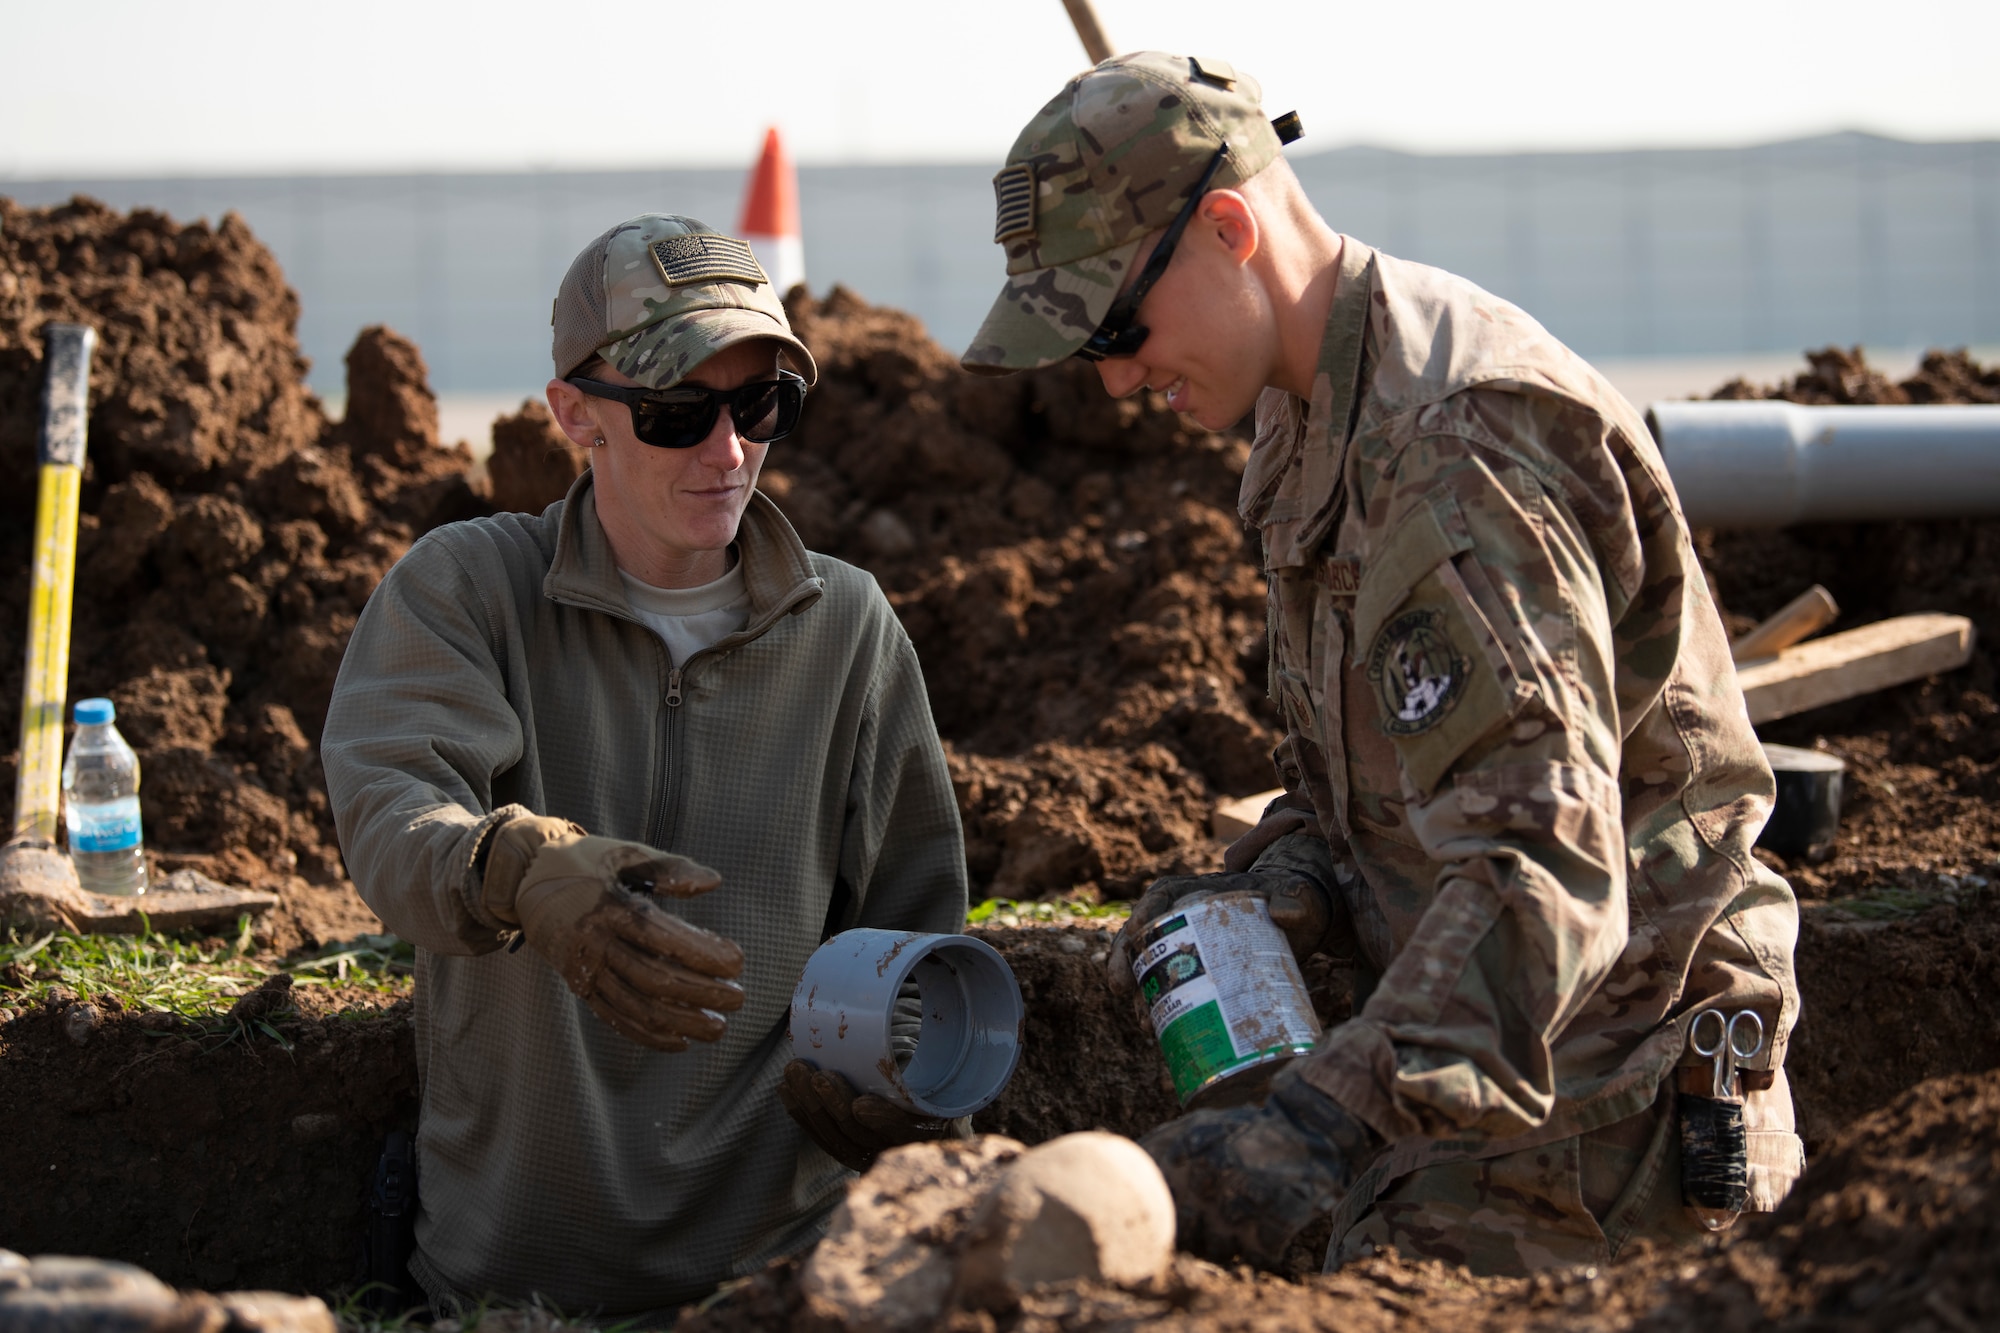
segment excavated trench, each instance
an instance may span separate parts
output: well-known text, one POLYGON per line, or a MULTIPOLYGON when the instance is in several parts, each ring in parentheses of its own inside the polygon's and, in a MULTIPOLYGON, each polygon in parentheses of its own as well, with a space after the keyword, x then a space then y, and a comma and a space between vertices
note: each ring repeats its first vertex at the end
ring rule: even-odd
MULTIPOLYGON (((502 423, 489 479, 472 480, 464 450, 441 447, 420 353, 392 331, 367 330, 348 357, 348 419, 330 423, 304 385, 293 293, 239 219, 211 227, 88 204, 29 211, 0 199, 0 483, 0 561, 25 569, 42 322, 82 318, 99 326, 71 694, 109 693, 145 765, 148 849, 160 870, 190 866, 282 896, 260 939, 277 953, 374 928, 341 867, 314 748, 344 637, 382 572, 429 526, 559 495, 578 463, 533 410, 502 423)), ((1214 800, 1269 786, 1260 575, 1232 506, 1246 441, 1192 430, 1157 401, 1111 402, 1074 367, 993 382, 964 377, 914 320, 837 290, 823 301, 794 296, 794 320, 824 369, 804 427, 774 454, 764 482, 813 546, 873 570, 918 646, 949 753, 978 894, 1126 897, 1156 874, 1217 864, 1203 825, 1214 800)), ((1360 1328, 1435 1317, 1522 1328, 1566 1310, 1588 1325, 1683 1327, 1664 1307, 1811 1318, 1839 1306, 1858 1328, 2000 1320, 2000 1298, 1946 1242, 1926 1251, 1912 1238, 1945 1222, 1994 1248, 1995 1085, 2000 1060, 1999 719, 1991 645, 2000 631, 2000 523, 1962 521, 1698 535, 1720 601, 1739 630, 1817 580, 1832 589, 1851 624, 1915 609, 1972 616, 1982 645, 1966 670, 1776 724, 1767 738, 1833 749, 1851 765, 1843 834, 1831 860, 1786 867, 1806 907, 1798 957, 1805 1011, 1790 1065, 1814 1172, 1798 1206, 1708 1257, 1642 1257, 1600 1281, 1479 1284, 1399 1261, 1302 1284, 1185 1266, 1181 1293, 1144 1316, 1205 1329, 1333 1319, 1360 1328), (1928 1273, 1941 1296, 1913 1316, 1899 1292, 1928 1273)), ((127 1258, 180 1285, 334 1291, 353 1281, 365 1177, 385 1131, 412 1116, 415 1077, 406 1007, 309 999, 267 1033, 117 1010, 89 1030, 58 1000, 0 1025, 0 1169, 13 1184, 0 1219, 0 1247, 127 1258)), ((1055 926, 987 932, 1019 974, 1031 1010, 1022 1072, 978 1126, 1031 1142, 1089 1126, 1137 1134, 1173 1113, 1150 1038, 1101 985, 1102 931, 1055 926)), ((2000 372, 1939 355, 1900 387, 1831 350, 1782 394, 1808 401, 2000 401, 2000 372)), ((1106 1327, 1140 1315, 1128 1296, 1073 1289, 1017 1326, 1106 1327)), ((18 694, 25 580, 0 580, 0 698, 18 694)), ((782 1271, 711 1312, 721 1323, 787 1308, 782 1271)), ((13 790, 14 716, 0 710, 0 804, 13 790)), ((1319 996, 1330 1019, 1347 1003, 1336 974, 1319 996)))

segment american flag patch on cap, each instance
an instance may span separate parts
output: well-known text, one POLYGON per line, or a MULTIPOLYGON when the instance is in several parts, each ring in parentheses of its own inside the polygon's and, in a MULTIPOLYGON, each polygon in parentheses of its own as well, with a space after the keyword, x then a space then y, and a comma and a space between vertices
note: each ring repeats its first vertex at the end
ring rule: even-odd
POLYGON ((767 284, 768 278, 747 243, 738 239, 711 233, 693 233, 668 237, 652 243, 650 249, 668 285, 678 286, 721 281, 730 281, 756 286, 767 284))
POLYGON ((993 179, 996 198, 996 243, 1003 243, 1018 236, 1032 236, 1035 232, 1034 191, 1035 179, 1033 165, 1020 163, 1003 168, 993 179))

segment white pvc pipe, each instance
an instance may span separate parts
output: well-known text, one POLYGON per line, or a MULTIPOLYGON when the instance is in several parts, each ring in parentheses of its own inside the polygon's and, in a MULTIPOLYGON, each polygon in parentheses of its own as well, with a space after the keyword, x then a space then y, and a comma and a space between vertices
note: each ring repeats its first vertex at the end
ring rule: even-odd
POLYGON ((1882 520, 2000 514, 2000 406, 1802 406, 1777 400, 1654 402, 1646 414, 1691 527, 1772 528, 1802 522, 1882 520))

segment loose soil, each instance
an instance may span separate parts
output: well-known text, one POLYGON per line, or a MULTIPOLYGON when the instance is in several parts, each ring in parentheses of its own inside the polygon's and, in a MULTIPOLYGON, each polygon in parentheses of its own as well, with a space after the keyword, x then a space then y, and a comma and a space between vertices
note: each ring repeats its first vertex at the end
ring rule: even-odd
MULTIPOLYGON (((143 760, 149 854, 161 871, 189 866, 282 895, 263 936, 281 952, 375 928, 343 874, 315 749, 345 636, 380 575, 423 530, 500 505, 538 509, 574 477, 579 460, 533 404, 498 425, 491 477, 473 481, 464 449, 442 447, 420 353, 389 329, 366 330, 348 356, 348 419, 334 424, 304 386, 295 295, 240 219, 183 226, 155 213, 117 214, 88 201, 37 211, 0 204, 0 569, 26 569, 43 322, 79 318, 98 326, 70 695, 110 694, 143 760)), ((1974 1327, 2000 1318, 1990 1279, 2000 1047, 2000 826, 1990 812, 2000 779, 2000 524, 1960 521, 1697 534, 1730 626, 1742 630, 1816 580, 1834 591, 1846 625, 1917 609, 1970 615, 1982 642, 1970 668, 1767 727, 1769 739, 1831 748, 1850 762, 1844 833, 1830 861, 1784 868, 1808 903, 1797 959, 1806 1007, 1791 1066, 1815 1170, 1795 1203, 1707 1255, 1642 1256, 1609 1274, 1493 1284, 1388 1257, 1303 1284, 1183 1263, 1171 1288, 1151 1295, 1061 1288, 1033 1301, 1008 1327, 1390 1325, 1457 1319, 1493 1326, 1675 1327, 1765 1319, 1860 1327, 1974 1327)), ((1156 874, 1217 864, 1204 824, 1213 800, 1269 786, 1273 719, 1263 699, 1262 590, 1252 543, 1233 515, 1246 441, 1192 429, 1155 398, 1112 403, 1081 365, 997 381, 966 378, 913 320, 837 289, 822 302, 796 294, 792 315, 824 371, 803 426, 775 451, 764 481, 811 545, 874 571, 923 656, 982 894, 1127 896, 1156 874)), ((252 1026, 175 1024, 116 1011, 78 1046, 58 1005, 0 1025, 0 1170, 17 1183, 0 1245, 130 1258, 181 1284, 331 1291, 350 1279, 364 1184, 383 1131, 410 1114, 415 1081, 405 1013, 277 1015, 283 1046, 252 1026)), ((1013 962, 1030 1005, 1027 1054, 1015 1083, 978 1125, 1029 1142, 1092 1126, 1138 1135, 1175 1111, 1150 1036, 1101 986, 1103 932, 1067 927, 986 932, 1013 962)), ((1937 353, 1900 386, 1832 348, 1789 385, 1722 391, 1812 401, 2000 401, 2000 371, 1937 353)), ((26 579, 0 580, 0 698, 18 697, 26 579)), ((781 1269, 723 1301, 719 1321, 786 1308, 781 1269)), ((15 715, 0 710, 0 818, 12 793, 15 715)), ((1323 1016, 1345 1014, 1343 978, 1319 974, 1323 1016)))
MULTIPOLYGON (((1609 1268, 1547 1272, 1528 1279, 1478 1279, 1433 1261, 1411 1262, 1388 1254, 1294 1281, 1178 1256, 1168 1280, 1139 1291, 1079 1280, 1040 1287, 1007 1315, 954 1310, 937 1326, 951 1333, 1042 1333, 1152 1329, 1206 1333, 1301 1329, 1367 1333, 1447 1327, 1490 1333, 1536 1330, 1587 1330, 1611 1333, 1702 1333, 1753 1329, 1930 1330, 1965 1333, 2000 1320, 2000 1070, 1925 1082, 1841 1134, 1778 1213, 1741 1222, 1723 1240, 1693 1251, 1644 1250, 1609 1268)), ((679 1326, 686 1333, 723 1333, 783 1327, 821 1333, 798 1290, 796 1260, 775 1265, 679 1326)))

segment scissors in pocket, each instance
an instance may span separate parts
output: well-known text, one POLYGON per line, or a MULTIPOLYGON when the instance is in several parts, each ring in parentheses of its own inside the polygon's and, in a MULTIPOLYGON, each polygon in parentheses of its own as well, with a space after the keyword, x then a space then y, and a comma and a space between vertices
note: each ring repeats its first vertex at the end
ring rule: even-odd
POLYGON ((1713 1062, 1712 1096, 1717 1100, 1733 1098, 1736 1093, 1738 1063, 1754 1058, 1765 1048, 1765 1029, 1760 1015, 1748 1008, 1727 1016, 1720 1008, 1709 1008, 1697 1013, 1689 1028, 1689 1044, 1693 1054, 1713 1062))

